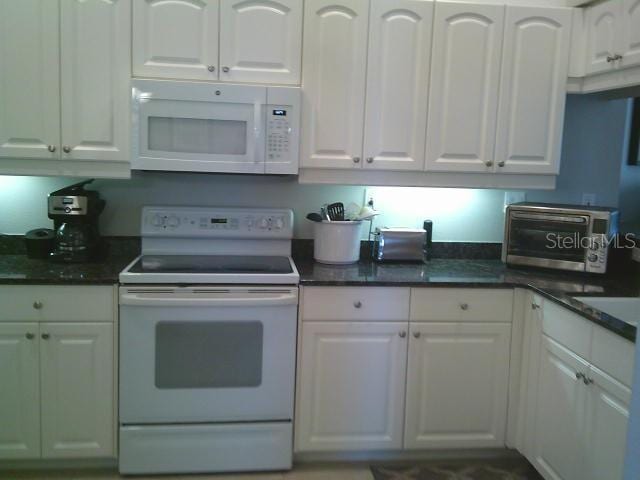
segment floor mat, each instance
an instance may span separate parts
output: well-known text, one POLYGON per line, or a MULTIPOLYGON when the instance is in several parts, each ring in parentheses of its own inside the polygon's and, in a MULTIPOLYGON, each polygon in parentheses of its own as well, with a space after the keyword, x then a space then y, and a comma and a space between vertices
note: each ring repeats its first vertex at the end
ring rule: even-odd
POLYGON ((542 480, 542 478, 526 460, 521 459, 476 460, 443 461, 423 463, 383 465, 372 465, 371 470, 375 480, 542 480))

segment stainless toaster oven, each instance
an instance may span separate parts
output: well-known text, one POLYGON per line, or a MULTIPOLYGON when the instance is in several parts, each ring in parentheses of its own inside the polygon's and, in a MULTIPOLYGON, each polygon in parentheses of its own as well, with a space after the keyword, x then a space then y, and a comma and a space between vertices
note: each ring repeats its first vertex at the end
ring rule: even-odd
POLYGON ((542 267, 564 270, 599 273, 606 273, 609 248, 618 233, 618 211, 614 208, 522 202, 509 205, 506 210, 505 231, 502 253, 502 259, 506 264, 542 267))

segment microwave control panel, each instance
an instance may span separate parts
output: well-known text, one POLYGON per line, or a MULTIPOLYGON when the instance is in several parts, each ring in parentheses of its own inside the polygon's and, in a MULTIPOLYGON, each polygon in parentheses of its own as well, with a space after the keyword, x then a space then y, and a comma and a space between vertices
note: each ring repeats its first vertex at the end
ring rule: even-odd
POLYGON ((267 159, 271 161, 280 162, 286 162, 290 157, 291 135, 292 132, 291 121, 292 109, 288 106, 279 106, 269 105, 267 115, 267 159))

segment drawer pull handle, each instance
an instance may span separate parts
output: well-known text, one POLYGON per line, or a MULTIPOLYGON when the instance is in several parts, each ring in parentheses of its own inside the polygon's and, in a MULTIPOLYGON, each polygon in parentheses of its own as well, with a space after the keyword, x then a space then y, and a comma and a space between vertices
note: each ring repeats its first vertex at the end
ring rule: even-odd
POLYGON ((39 301, 35 301, 33 304, 33 308, 37 310, 39 310, 43 308, 43 303, 39 301))
POLYGON ((461 303, 460 306, 460 308, 464 311, 468 310, 469 306, 467 303, 461 303))
POLYGON ((417 332, 413 332, 413 335, 415 339, 420 338, 421 334, 420 332, 416 331, 417 332))
POLYGON ((539 309, 540 307, 541 306, 535 303, 532 303, 531 306, 533 310, 539 309))
POLYGON ((586 375, 581 372, 576 372, 575 376, 577 380, 581 380, 582 378, 583 382, 586 377, 584 376, 586 375))
POLYGON ((399 332, 400 339, 401 338, 405 338, 407 334, 406 331, 403 331, 399 332))
POLYGON ((583 381, 585 385, 589 385, 594 383, 594 380, 592 378, 588 377, 585 375, 583 375, 583 381))
POLYGON ((353 302, 355 303, 353 304, 356 309, 360 309, 362 306, 362 302, 360 301, 355 301, 357 302, 353 302))
POLYGON ((47 340, 50 338, 50 334, 46 333, 43 333, 41 336, 42 339, 47 340))
POLYGON ((25 335, 28 340, 30 340, 34 339, 35 335, 32 333, 26 333, 26 335, 25 335))

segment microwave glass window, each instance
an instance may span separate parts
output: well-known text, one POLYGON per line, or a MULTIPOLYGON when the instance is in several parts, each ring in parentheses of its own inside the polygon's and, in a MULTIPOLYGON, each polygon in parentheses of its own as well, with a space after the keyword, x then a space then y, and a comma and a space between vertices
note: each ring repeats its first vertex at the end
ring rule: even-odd
POLYGON ((588 237, 588 223, 577 223, 571 222, 536 220, 512 218, 510 228, 508 254, 513 255, 579 262, 583 262, 585 257, 583 239, 588 237))
POLYGON ((262 381, 263 324, 257 321, 219 321, 213 322, 167 321, 158 323, 156 327, 155 370, 155 386, 159 389, 193 389, 259 387, 262 381))
POLYGON ((247 121, 168 117, 148 117, 148 150, 180 153, 222 155, 247 155, 247 121))

